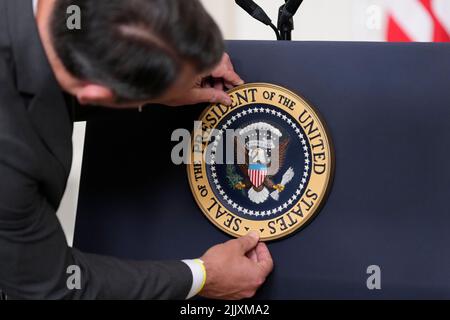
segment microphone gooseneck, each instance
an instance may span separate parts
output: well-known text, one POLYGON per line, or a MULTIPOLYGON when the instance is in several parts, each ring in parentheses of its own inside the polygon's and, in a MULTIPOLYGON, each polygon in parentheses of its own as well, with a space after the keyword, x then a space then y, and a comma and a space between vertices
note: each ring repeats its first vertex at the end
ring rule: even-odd
POLYGON ((278 40, 282 39, 281 38, 278 30, 264 10, 252 0, 235 0, 236 4, 237 4, 251 16, 264 24, 269 26, 273 29, 276 34, 278 40))

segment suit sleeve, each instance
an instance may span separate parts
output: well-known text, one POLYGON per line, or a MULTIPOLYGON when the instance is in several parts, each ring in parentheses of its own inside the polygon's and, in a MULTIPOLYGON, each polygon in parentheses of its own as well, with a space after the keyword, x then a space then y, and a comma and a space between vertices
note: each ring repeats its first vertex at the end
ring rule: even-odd
POLYGON ((0 76, 0 288, 10 297, 18 299, 185 299, 192 285, 192 273, 187 265, 181 261, 167 262, 144 262, 122 261, 118 259, 83 253, 68 246, 62 229, 56 215, 56 208, 52 207, 43 194, 43 187, 36 177, 39 173, 39 165, 32 160, 36 158, 23 135, 24 127, 16 121, 17 115, 8 111, 23 109, 22 102, 12 90, 5 90, 11 83, 0 76), (73 280, 73 266, 79 270, 81 288, 71 290, 67 284, 73 280))

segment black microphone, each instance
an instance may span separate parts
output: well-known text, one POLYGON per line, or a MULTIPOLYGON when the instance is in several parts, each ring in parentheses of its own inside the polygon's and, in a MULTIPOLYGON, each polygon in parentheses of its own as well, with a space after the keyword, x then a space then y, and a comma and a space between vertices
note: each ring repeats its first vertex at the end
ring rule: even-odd
POLYGON ((285 10, 292 16, 294 16, 297 12, 299 8, 303 1, 304 0, 290 0, 286 3, 285 8, 285 10))
POLYGON ((279 14, 278 23, 278 27, 280 34, 282 40, 291 40, 291 35, 294 28, 294 23, 293 18, 303 1, 304 0, 285 0, 285 4, 280 7, 279 14))
POLYGON ((254 1, 250 0, 235 0, 236 3, 250 15, 254 18, 267 25, 269 25, 273 22, 271 20, 261 7, 257 5, 254 1))
POLYGON ((237 5, 239 6, 246 11, 250 15, 254 18, 269 26, 272 22, 269 17, 260 6, 257 5, 254 1, 250 0, 236 0, 237 5))
POLYGON ((275 32, 277 36, 277 39, 281 39, 279 33, 277 29, 273 24, 270 18, 269 17, 262 8, 253 1, 251 0, 235 0, 236 3, 250 15, 257 20, 261 22, 266 25, 270 26, 275 32))

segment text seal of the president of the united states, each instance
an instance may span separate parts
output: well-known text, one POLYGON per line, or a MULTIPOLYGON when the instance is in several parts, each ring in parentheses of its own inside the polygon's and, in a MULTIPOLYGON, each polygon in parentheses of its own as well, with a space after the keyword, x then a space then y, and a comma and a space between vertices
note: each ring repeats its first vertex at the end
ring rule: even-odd
POLYGON ((324 122, 312 105, 296 94, 284 88, 269 84, 255 83, 237 87, 229 92, 232 102, 230 106, 215 104, 209 106, 201 116, 201 121, 194 132, 192 150, 188 172, 190 184, 195 199, 205 216, 219 228, 229 234, 236 237, 244 235, 251 231, 259 232, 263 241, 278 239, 291 234, 306 224, 320 209, 326 199, 333 177, 334 159, 331 141, 324 122))

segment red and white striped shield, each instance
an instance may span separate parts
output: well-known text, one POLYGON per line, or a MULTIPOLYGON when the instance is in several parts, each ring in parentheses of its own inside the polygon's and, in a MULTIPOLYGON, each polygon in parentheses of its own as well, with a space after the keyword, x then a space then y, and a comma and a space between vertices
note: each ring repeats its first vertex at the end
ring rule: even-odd
POLYGON ((248 173, 250 180, 254 187, 258 188, 263 184, 265 179, 267 175, 267 167, 263 165, 258 164, 254 164, 249 166, 248 173))

